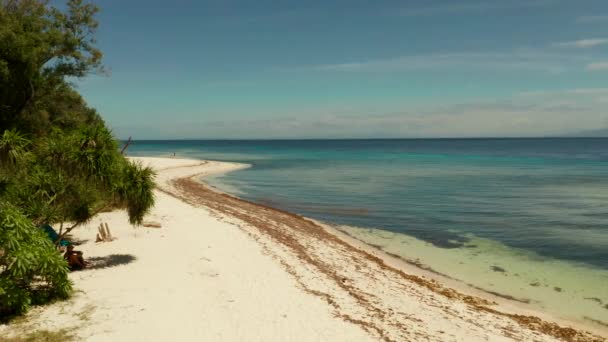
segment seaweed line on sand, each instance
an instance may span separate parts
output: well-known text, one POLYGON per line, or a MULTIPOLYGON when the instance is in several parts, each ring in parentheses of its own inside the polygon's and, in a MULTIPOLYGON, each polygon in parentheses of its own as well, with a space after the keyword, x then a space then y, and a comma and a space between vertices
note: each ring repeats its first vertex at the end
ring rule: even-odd
MULTIPOLYGON (((412 327, 403 323, 404 313, 385 310, 373 295, 354 285, 354 281, 338 271, 326 258, 320 257, 312 247, 315 243, 322 243, 344 253, 354 263, 357 270, 378 268, 401 280, 397 285, 403 289, 414 284, 455 301, 461 301, 476 311, 510 319, 522 327, 566 341, 605 341, 602 338, 589 333, 542 320, 538 317, 505 313, 490 307, 493 303, 484 299, 462 294, 452 289, 446 288, 437 282, 406 273, 385 263, 382 259, 352 245, 330 233, 323 227, 299 215, 251 202, 223 193, 211 190, 203 184, 191 179, 197 175, 171 181, 168 187, 159 186, 159 190, 192 205, 205 207, 213 211, 239 220, 256 229, 258 233, 275 241, 292 255, 331 281, 334 286, 348 295, 364 313, 359 312, 357 317, 343 311, 336 298, 329 293, 311 288, 301 278, 288 262, 281 260, 283 267, 294 276, 301 287, 307 292, 322 298, 335 309, 336 315, 346 321, 360 326, 369 333, 375 335, 385 341, 408 340, 420 337, 421 331, 412 331, 412 327), (389 331, 388 327, 397 328, 389 331)), ((500 326, 505 336, 512 337, 512 329, 500 326)), ((365 274, 373 279, 373 271, 365 274)), ((444 309, 447 314, 454 315, 449 310, 444 309)), ((470 322, 481 327, 478 323, 470 322)), ((435 303, 429 304, 438 307, 435 303)))

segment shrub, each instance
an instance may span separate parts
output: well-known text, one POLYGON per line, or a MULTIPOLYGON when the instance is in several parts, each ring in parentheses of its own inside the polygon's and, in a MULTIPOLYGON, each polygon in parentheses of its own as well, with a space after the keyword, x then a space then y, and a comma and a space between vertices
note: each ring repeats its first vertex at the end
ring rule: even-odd
POLYGON ((23 313, 31 304, 38 304, 53 298, 65 298, 71 293, 71 285, 68 278, 68 266, 53 244, 42 230, 34 226, 17 208, 7 203, 0 203, 0 316, 23 313))

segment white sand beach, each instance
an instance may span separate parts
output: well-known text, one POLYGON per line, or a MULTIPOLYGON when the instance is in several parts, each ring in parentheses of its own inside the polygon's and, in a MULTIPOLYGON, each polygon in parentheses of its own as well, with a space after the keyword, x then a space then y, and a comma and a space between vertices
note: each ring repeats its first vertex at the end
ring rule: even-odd
POLYGON ((135 158, 157 169, 156 206, 145 220, 160 223, 161 228, 131 227, 124 212, 102 213, 72 235, 92 267, 71 274, 76 293, 71 300, 35 308, 23 319, 0 327, 0 336, 16 336, 34 330, 70 329, 81 341, 526 341, 603 341, 608 335, 608 329, 583 327, 522 308, 506 300, 475 292, 448 282, 439 283, 433 276, 335 232, 329 228, 293 214, 253 204, 215 191, 191 179, 196 176, 227 172, 248 166, 241 164, 166 158, 135 158), (100 222, 107 223, 116 240, 111 242, 94 242, 100 222))

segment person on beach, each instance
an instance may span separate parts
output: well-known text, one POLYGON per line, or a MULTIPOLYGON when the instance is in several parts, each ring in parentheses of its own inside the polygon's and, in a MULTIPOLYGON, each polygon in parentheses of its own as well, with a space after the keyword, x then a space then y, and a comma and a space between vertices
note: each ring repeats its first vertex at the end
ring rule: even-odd
POLYGON ((73 245, 68 245, 64 257, 68 263, 69 268, 73 271, 76 270, 81 270, 85 268, 86 267, 86 263, 83 258, 83 253, 80 251, 75 251, 73 245))

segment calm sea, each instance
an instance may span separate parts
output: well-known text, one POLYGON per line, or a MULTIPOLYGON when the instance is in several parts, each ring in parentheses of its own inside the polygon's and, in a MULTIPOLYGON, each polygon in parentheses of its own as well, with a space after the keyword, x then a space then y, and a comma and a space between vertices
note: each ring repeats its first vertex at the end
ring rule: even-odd
POLYGON ((227 141, 137 141, 128 149, 132 156, 167 156, 173 153, 181 157, 252 163, 252 168, 208 179, 215 186, 246 199, 266 204, 338 225, 347 233, 381 248, 488 291, 511 297, 560 315, 582 320, 608 322, 608 139, 458 139, 227 141))

